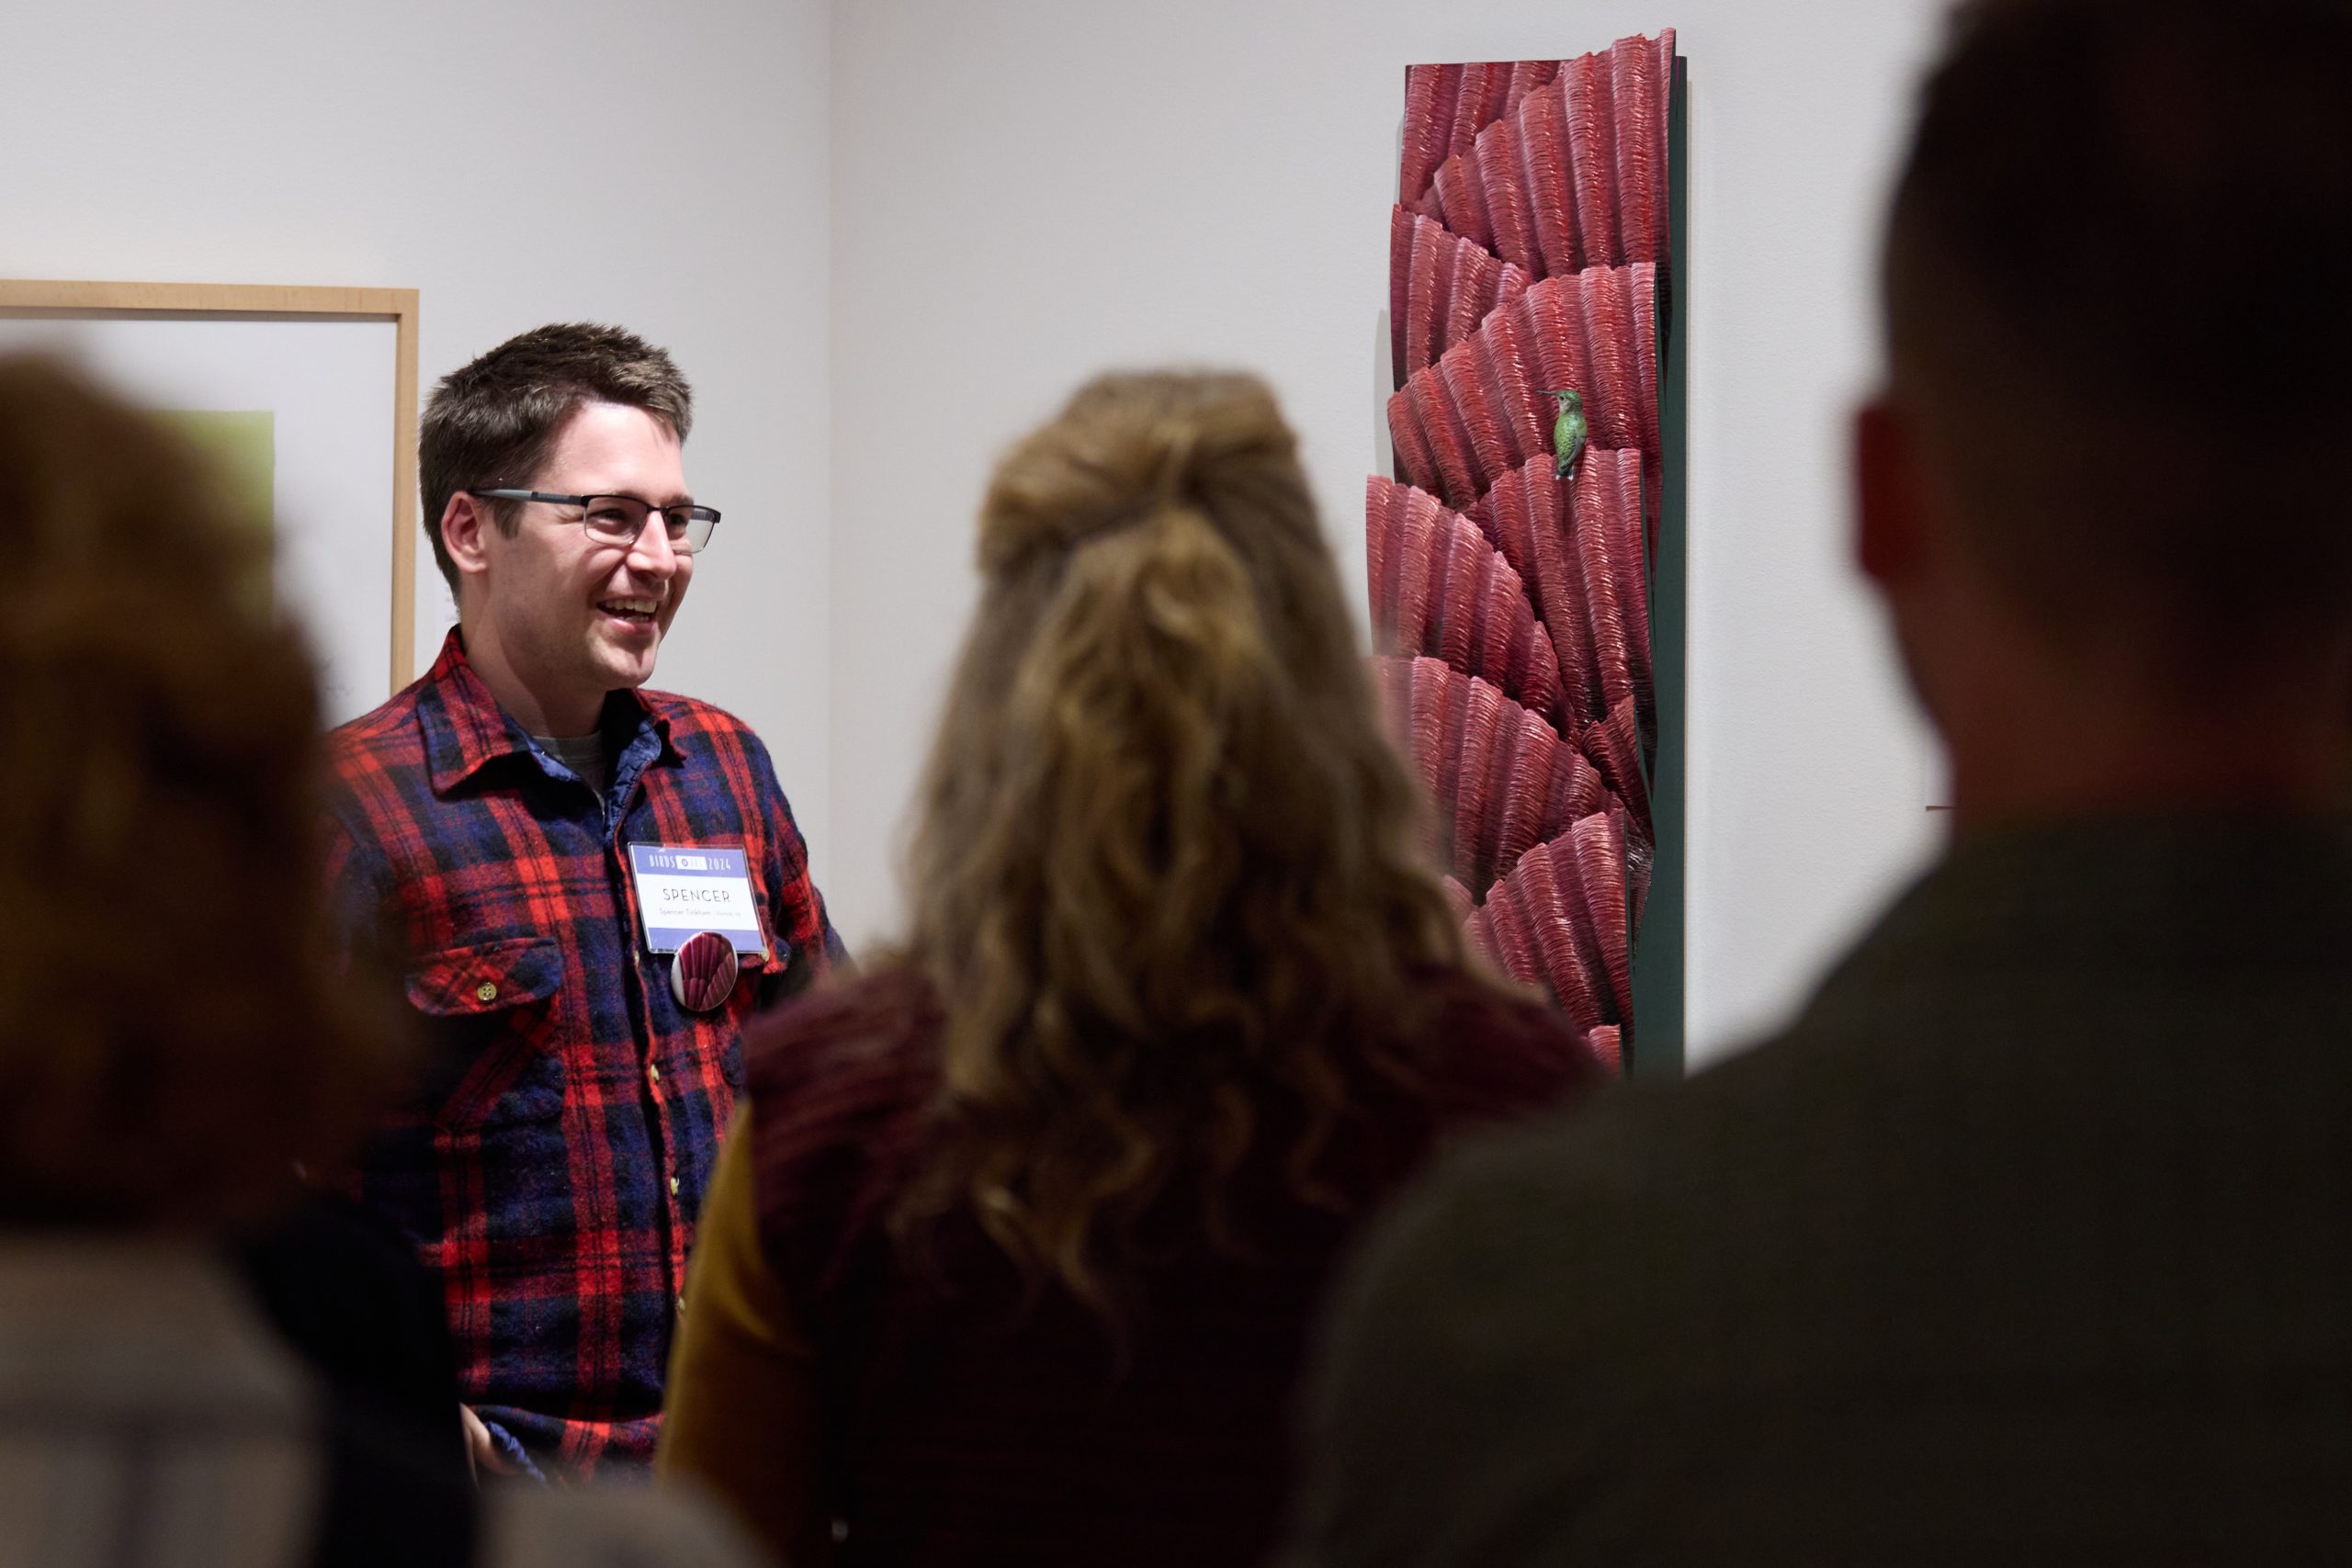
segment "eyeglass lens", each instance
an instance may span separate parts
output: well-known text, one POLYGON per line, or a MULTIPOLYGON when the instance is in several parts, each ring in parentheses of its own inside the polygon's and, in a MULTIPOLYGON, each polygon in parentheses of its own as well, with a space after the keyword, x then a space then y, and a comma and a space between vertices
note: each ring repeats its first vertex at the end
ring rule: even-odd
MULTIPOLYGON (((593 536, 611 543, 631 543, 640 536, 652 506, 639 498, 616 495, 588 496, 582 525, 593 536)), ((717 521, 717 513, 707 507, 681 505, 663 510, 664 528, 673 547, 689 553, 702 549, 708 543, 717 521)))

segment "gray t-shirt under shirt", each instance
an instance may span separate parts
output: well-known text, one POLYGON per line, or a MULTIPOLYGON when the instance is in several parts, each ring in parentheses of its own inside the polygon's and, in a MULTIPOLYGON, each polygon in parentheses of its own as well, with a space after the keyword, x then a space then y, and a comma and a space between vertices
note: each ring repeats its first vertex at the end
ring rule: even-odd
POLYGON ((602 797, 610 792, 615 767, 608 745, 601 728, 578 738, 532 737, 535 743, 589 784, 602 797))

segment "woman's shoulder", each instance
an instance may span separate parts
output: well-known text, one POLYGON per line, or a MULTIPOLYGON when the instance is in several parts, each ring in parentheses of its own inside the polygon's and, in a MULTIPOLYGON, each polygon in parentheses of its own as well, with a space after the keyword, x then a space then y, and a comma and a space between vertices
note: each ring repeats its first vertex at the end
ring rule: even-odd
POLYGON ((1466 1115, 1510 1115, 1550 1109, 1573 1102, 1604 1080, 1608 1074, 1574 1022, 1534 993, 1465 969, 1433 971, 1426 984, 1432 1004, 1424 1026, 1430 1035, 1434 1090, 1446 1109, 1466 1115))
POLYGON ((893 968, 828 985, 782 1006, 752 1026, 745 1045, 752 1145, 763 1231, 774 1242, 790 1233, 809 1233, 815 1265, 834 1244, 884 1210, 930 1125, 940 1080, 937 1043, 940 1014, 933 990, 917 974, 893 968))
POLYGON ((895 966, 826 984, 786 1002, 753 1022, 746 1033, 744 1050, 748 1087, 756 1102, 799 1097, 811 1090, 887 1089, 911 1077, 936 1073, 934 1046, 941 1020, 936 996, 927 981, 911 970, 895 966))

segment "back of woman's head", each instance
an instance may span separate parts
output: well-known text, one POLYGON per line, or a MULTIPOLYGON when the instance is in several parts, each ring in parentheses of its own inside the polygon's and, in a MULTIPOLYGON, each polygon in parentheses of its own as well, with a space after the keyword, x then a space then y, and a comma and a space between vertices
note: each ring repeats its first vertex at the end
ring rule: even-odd
POLYGON ((270 613, 268 521, 242 515, 207 468, 168 434, 51 364, 0 358, 0 530, 11 572, 13 609, 0 626, 0 1224, 211 1224, 287 1184, 293 1159, 327 1151, 364 1111, 389 1055, 385 1038, 350 1015, 322 957, 316 857, 317 704, 302 643, 270 613))
POLYGON ((1368 1081, 1415 1077, 1417 1000, 1430 966, 1461 963, 1461 942, 1437 882, 1417 857, 1412 784, 1380 731, 1338 584, 1289 431, 1261 382, 1233 375, 1136 374, 1100 378, 1001 460, 980 515, 981 604, 950 694, 911 854, 912 961, 944 1003, 947 1141, 909 1208, 916 1215, 968 1208, 1016 1259, 1092 1295, 1096 1263, 1172 1184, 1198 1181, 1214 1222, 1220 1185, 1281 1126, 1295 1182, 1310 1190, 1317 1154, 1368 1081))

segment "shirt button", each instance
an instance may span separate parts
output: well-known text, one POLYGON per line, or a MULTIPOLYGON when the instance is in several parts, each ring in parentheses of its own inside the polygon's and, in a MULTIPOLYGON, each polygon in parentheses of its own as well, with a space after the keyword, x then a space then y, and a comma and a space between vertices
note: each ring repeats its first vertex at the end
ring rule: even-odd
POLYGON ((493 1001, 498 997, 498 987, 495 983, 485 981, 479 986, 476 991, 477 999, 484 1004, 493 1001))

